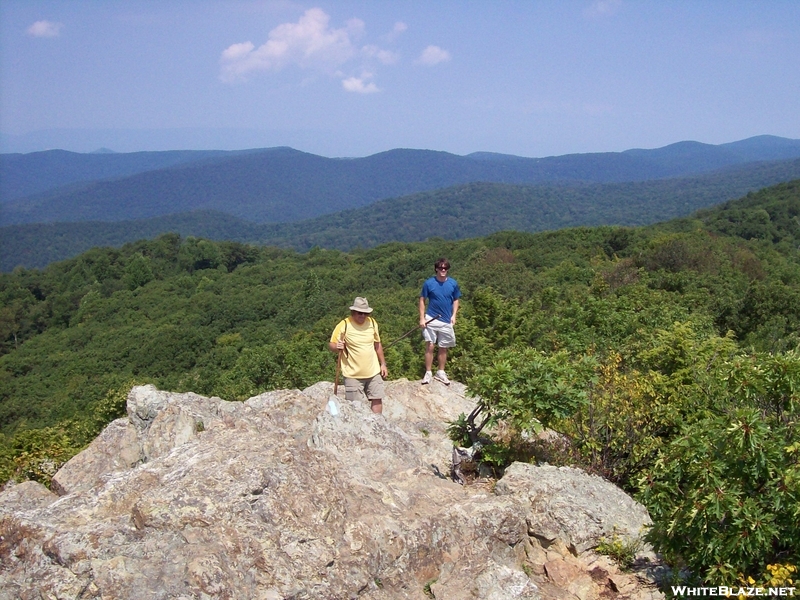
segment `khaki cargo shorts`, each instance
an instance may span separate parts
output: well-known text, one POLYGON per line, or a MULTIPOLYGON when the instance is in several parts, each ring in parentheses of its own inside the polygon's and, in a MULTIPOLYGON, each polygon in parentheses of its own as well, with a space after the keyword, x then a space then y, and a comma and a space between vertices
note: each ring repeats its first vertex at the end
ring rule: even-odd
POLYGON ((344 378, 345 390, 345 395, 346 399, 352 401, 357 400, 363 396, 370 400, 382 400, 385 396, 383 380, 381 374, 377 374, 370 378, 344 378))

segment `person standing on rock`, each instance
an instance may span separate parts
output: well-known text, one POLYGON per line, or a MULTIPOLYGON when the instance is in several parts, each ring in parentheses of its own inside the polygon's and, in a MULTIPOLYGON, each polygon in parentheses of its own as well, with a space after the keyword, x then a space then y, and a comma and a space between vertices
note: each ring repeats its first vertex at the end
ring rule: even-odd
POLYGON ((349 307, 351 312, 350 316, 339 322, 332 333, 328 348, 333 352, 338 352, 341 369, 345 385, 346 400, 356 400, 362 392, 370 400, 372 412, 380 414, 382 410, 382 402, 385 395, 383 382, 388 373, 377 322, 369 315, 373 311, 366 298, 356 297, 353 305, 349 307))
POLYGON ((430 384, 432 377, 434 346, 438 346, 438 369, 434 378, 447 385, 451 384, 445 372, 448 349, 457 345, 454 330, 461 292, 457 282, 448 276, 450 264, 446 258, 439 258, 434 265, 435 275, 424 282, 419 300, 419 323, 426 343, 425 358, 425 374, 421 383, 430 384), (426 309, 426 299, 428 304, 426 309))

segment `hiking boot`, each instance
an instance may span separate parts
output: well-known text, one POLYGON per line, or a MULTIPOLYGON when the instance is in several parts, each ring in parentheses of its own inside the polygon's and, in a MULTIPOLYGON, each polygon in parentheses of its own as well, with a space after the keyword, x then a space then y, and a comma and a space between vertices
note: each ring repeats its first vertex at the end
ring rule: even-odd
POLYGON ((431 382, 432 378, 432 372, 427 370, 421 382, 421 384, 428 384, 431 382))
POLYGON ((435 375, 435 379, 445 384, 446 385, 450 385, 450 381, 447 376, 445 372, 442 370, 438 370, 435 375))

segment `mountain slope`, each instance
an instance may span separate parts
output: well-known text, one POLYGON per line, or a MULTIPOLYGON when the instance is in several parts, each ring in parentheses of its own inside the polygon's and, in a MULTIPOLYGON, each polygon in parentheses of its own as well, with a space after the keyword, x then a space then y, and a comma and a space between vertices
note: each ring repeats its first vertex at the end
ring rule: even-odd
POLYGON ((614 225, 639 226, 686 216, 697 210, 727 201, 764 187, 800 177, 800 160, 752 165, 747 168, 735 168, 697 177, 640 182, 567 186, 518 186, 503 184, 473 183, 374 203, 365 209, 351 210, 306 221, 265 226, 265 233, 257 240, 261 243, 307 250, 315 246, 345 250, 357 247, 369 247, 390 241, 413 242, 435 237, 455 240, 487 235, 502 230, 534 232, 580 226, 614 225))
POLYGON ((357 159, 330 159, 284 148, 268 149, 208 158, 203 161, 153 170, 111 180, 92 181, 5 202, 0 219, 2 225, 40 222, 141 219, 201 209, 224 212, 251 221, 266 223, 292 222, 363 206, 378 200, 474 182, 491 182, 517 184, 568 183, 605 183, 646 180, 692 175, 756 160, 800 157, 800 141, 765 136, 722 146, 685 142, 654 150, 633 150, 625 152, 570 155, 538 159, 481 154, 464 157, 443 152, 399 149, 357 159))
POLYGON ((49 150, 25 154, 0 154, 0 202, 7 202, 80 182, 129 176, 137 173, 165 168, 183 164, 233 155, 240 152, 212 151, 176 151, 121 153, 93 153, 87 154, 58 150, 49 150))
POLYGON ((194 211, 148 219, 116 222, 36 223, 0 227, 0 271, 9 272, 17 266, 41 268, 51 263, 75 256, 94 247, 118 247, 139 239, 151 239, 168 232, 175 232, 185 237, 192 236, 215 240, 252 241, 259 239, 263 234, 263 226, 250 223, 224 213, 213 211, 194 211))
POLYGON ((96 222, 15 225, 0 228, 0 270, 9 271, 18 265, 39 267, 74 256, 94 246, 118 246, 141 238, 151 238, 170 231, 209 239, 259 243, 308 250, 314 246, 342 249, 373 246, 394 241, 420 241, 432 237, 459 239, 485 235, 501 230, 536 231, 560 229, 564 227, 608 224, 641 225, 687 215, 695 210, 724 202, 769 185, 800 178, 800 159, 740 166, 701 176, 645 182, 562 186, 524 186, 488 183, 472 183, 377 202, 369 206, 293 223, 273 224, 254 224, 220 212, 203 210, 147 219, 112 223, 96 222))

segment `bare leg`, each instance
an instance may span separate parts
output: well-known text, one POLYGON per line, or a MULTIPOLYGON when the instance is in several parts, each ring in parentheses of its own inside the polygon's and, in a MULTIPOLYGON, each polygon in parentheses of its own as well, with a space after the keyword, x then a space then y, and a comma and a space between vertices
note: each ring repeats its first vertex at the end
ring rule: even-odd
POLYGON ((434 343, 428 342, 426 346, 425 357, 425 365, 426 371, 431 371, 433 362, 434 348, 434 343))
POLYGON ((445 372, 445 368, 447 360, 447 348, 443 348, 439 347, 438 350, 438 369, 445 372))
POLYGON ((371 403, 371 408, 373 413, 380 414, 382 413, 382 399, 370 399, 371 403))

